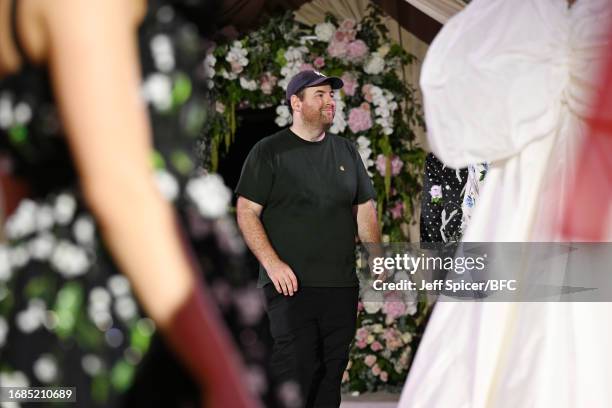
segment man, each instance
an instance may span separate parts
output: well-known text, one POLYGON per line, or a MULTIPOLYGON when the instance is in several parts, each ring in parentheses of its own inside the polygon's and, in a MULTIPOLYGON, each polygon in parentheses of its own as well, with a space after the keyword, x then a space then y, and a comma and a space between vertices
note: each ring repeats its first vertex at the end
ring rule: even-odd
POLYGON ((291 79, 285 97, 294 117, 292 126, 262 140, 254 146, 245 163, 236 191, 239 196, 237 206, 238 223, 248 245, 260 262, 259 286, 263 287, 268 303, 268 313, 273 340, 272 370, 280 380, 296 379, 301 385, 304 407, 338 407, 340 403, 340 387, 342 375, 348 361, 349 346, 355 334, 358 294, 358 282, 355 271, 355 237, 357 233, 362 242, 381 242, 374 203, 375 193, 357 150, 349 140, 326 132, 332 123, 335 112, 334 91, 344 86, 339 78, 327 77, 316 71, 303 71, 291 79))

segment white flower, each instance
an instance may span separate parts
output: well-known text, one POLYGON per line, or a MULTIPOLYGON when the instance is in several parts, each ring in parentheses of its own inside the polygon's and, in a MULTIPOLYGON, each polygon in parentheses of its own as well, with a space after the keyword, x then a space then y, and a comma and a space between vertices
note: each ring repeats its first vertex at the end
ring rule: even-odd
POLYGON ((221 176, 217 174, 208 174, 189 180, 186 187, 187 194, 194 203, 202 216, 210 218, 217 218, 223 215, 227 212, 227 208, 230 202, 232 195, 231 191, 226 187, 221 176))
POLYGON ((38 231, 49 229, 53 226, 54 222, 54 215, 52 207, 43 203, 38 209, 36 213, 36 227, 38 231))
POLYGON ((45 232, 40 234, 30 241, 28 242, 28 246, 29 252, 32 258, 38 260, 45 260, 49 258, 53 252, 55 244, 55 236, 48 232, 45 232))
POLYGON ((31 299, 28 303, 28 307, 24 310, 17 313, 15 320, 18 328, 23 332, 27 334, 31 333, 39 328, 45 321, 46 307, 44 302, 39 299, 31 299))
POLYGON ((367 74, 374 75, 380 74, 384 70, 385 64, 384 60, 377 52, 373 52, 366 62, 363 69, 367 74))
POLYGON ((364 301, 363 303, 365 311, 369 314, 374 314, 381 310, 383 306, 383 302, 364 301))
POLYGON ((75 198, 71 194, 63 193, 58 196, 55 201, 54 211, 55 215, 56 222, 61 225, 65 225, 69 223, 73 218, 76 208, 76 202, 75 198))
POLYGON ((158 188, 162 195, 169 201, 174 201, 178 195, 179 191, 179 185, 173 175, 167 171, 163 169, 157 169, 154 176, 158 188))
POLYGON ((215 56, 211 53, 208 53, 205 58, 204 61, 204 72, 206 76, 206 78, 211 79, 215 76, 215 66, 217 61, 215 56))
POLYGON ((0 244, 0 282, 7 281, 11 278, 12 274, 12 269, 9 249, 4 245, 0 244))
POLYGON ((88 354, 83 356, 81 360, 81 364, 84 372, 92 377, 99 373, 103 366, 102 360, 97 356, 92 354, 88 354))
POLYGON ((73 226, 73 234, 77 242, 82 245, 88 246, 93 244, 95 235, 95 227, 92 217, 83 215, 78 217, 73 226))
POLYGON ((105 331, 111 328, 113 323, 113 319, 110 313, 106 311, 100 310, 90 307, 88 310, 89 316, 96 326, 100 331, 105 331))
POLYGON ((345 131, 347 124, 344 110, 346 105, 342 99, 339 92, 334 95, 336 102, 336 109, 332 124, 330 128, 330 132, 335 134, 339 134, 345 131))
POLYGON ((207 81, 207 85, 208 89, 212 89, 214 86, 214 82, 212 79, 215 75, 215 65, 217 61, 214 55, 210 51, 207 55, 203 63, 204 69, 204 73, 207 81))
POLYGON ((142 87, 143 98, 154 106, 157 111, 166 111, 172 106, 172 82, 169 76, 161 73, 153 73, 148 76, 142 87))
POLYGON ((97 286, 90 291, 89 298, 89 302, 97 309, 103 309, 105 310, 109 308, 111 301, 111 297, 108 291, 104 288, 100 286, 97 286))
POLYGON ((77 246, 66 240, 62 240, 57 245, 51 257, 50 262, 55 269, 66 278, 70 278, 82 275, 87 272, 90 265, 90 263, 86 253, 81 247, 77 246))
POLYGON ((258 89, 258 85, 256 81, 254 80, 249 80, 242 76, 239 78, 240 85, 244 90, 254 91, 258 89))
POLYGON ((175 65, 175 61, 172 43, 168 36, 164 34, 157 34, 152 39, 150 45, 154 62, 158 70, 162 72, 171 72, 175 65))
POLYGON ((2 93, 0 96, 0 128, 5 129, 9 128, 13 122, 13 116, 11 99, 7 93, 2 93))
POLYGON ((123 296, 116 300, 114 310, 116 315, 123 320, 127 321, 135 317, 137 312, 137 306, 134 300, 129 296, 123 296))
POLYGON ((8 325, 5 319, 1 316, 0 317, 0 349, 3 347, 6 341, 6 338, 8 334, 8 325))
POLYGON ((124 296, 129 294, 131 289, 130 288, 130 282, 125 276, 117 274, 110 277, 107 282, 107 285, 114 297, 119 297, 124 296))
POLYGON ((43 383, 48 384, 52 382, 57 378, 58 370, 56 359, 52 355, 47 353, 40 356, 34 363, 33 367, 33 371, 36 377, 43 383))
POLYGON ((369 147, 371 143, 367 137, 363 136, 359 136, 357 139, 358 149, 359 154, 361 158, 365 168, 367 169, 372 166, 374 162, 371 158, 372 151, 369 147))
POLYGON ((13 268, 18 268, 22 267, 27 264, 30 259, 30 255, 27 249, 24 245, 14 247, 10 248, 8 255, 10 263, 13 268))
POLYGON ((15 122, 20 124, 24 124, 29 122, 32 116, 32 111, 30 107, 27 103, 21 102, 15 106, 14 115, 15 122))
POLYGON ((233 71, 234 73, 238 73, 242 72, 243 67, 247 66, 249 62, 247 58, 248 50, 244 48, 240 41, 234 41, 225 59, 234 67, 241 67, 233 71))
POLYGON ((19 239, 34 232, 36 225, 37 204, 33 201, 29 199, 23 199, 20 203, 17 209, 11 217, 7 220, 5 229, 8 239, 19 239))
POLYGON ((29 382, 26 375, 20 371, 15 371, 13 372, 0 372, 0 384, 4 387, 29 387, 29 382))
POLYGON ((325 42, 329 42, 333 36, 337 28, 331 23, 325 23, 320 23, 315 26, 315 34, 318 40, 325 42))
POLYGON ((221 69, 220 72, 221 76, 226 79, 233 80, 237 78, 238 78, 238 74, 231 72, 228 73, 225 69, 221 69))
POLYGON ((276 107, 277 118, 275 119, 275 123, 280 127, 282 127, 286 126, 292 122, 292 116, 287 105, 280 105, 276 107))

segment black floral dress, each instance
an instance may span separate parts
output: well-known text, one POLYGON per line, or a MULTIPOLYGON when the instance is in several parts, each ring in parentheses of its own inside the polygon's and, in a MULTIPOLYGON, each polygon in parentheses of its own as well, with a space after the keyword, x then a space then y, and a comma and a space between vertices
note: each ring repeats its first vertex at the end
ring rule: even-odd
POLYGON ((456 242, 460 239, 462 232, 462 205, 465 185, 468 179, 468 169, 449 169, 430 152, 426 158, 421 206, 420 229, 421 242, 428 243, 456 242))
MULTIPOLYGON (((0 151, 4 170, 27 181, 31 193, 4 224, 5 241, 0 247, 0 385, 5 386, 77 386, 77 403, 68 406, 98 407, 107 406, 198 406, 198 390, 156 334, 154 322, 143 314, 126 278, 118 271, 101 238, 96 223, 84 202, 64 139, 45 69, 28 66, 0 82, 0 151)), ((211 288, 241 351, 248 370, 249 386, 259 392, 266 406, 279 406, 275 384, 270 383, 265 364, 267 348, 264 303, 243 260, 244 246, 232 217, 225 211, 232 195, 217 175, 203 173, 206 150, 200 134, 207 117, 206 81, 203 74, 201 40, 196 29, 171 6, 152 1, 139 35, 143 73, 142 94, 148 103, 154 136, 156 178, 161 191, 175 206, 211 288)), ((286 386, 280 396, 290 402, 292 387, 286 386)))

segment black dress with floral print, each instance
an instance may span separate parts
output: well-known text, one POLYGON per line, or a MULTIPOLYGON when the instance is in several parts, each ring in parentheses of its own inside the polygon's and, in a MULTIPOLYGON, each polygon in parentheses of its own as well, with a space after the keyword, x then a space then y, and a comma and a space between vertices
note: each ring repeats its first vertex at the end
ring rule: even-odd
POLYGON ((463 191, 467 181, 468 173, 467 169, 453 169, 447 167, 431 153, 426 158, 421 208, 420 227, 421 242, 428 243, 437 243, 458 241, 461 236, 463 191))
MULTIPOLYGON (((115 406, 198 406, 199 392, 156 334, 153 322, 143 314, 126 278, 119 273, 100 236, 94 219, 84 203, 62 132, 45 69, 28 65, 20 72, 0 82, 0 151, 5 169, 28 182, 31 193, 4 224, 5 241, 0 247, 0 383, 4 386, 77 386, 77 403, 68 406, 98 407, 115 406)), ((202 66, 204 57, 198 32, 177 10, 163 2, 151 1, 139 34, 143 73, 142 94, 148 103, 154 136, 155 151, 152 158, 160 191, 175 205, 202 269, 246 363, 251 386, 259 392, 266 406, 283 406, 277 400, 277 394, 288 400, 292 399, 290 386, 280 387, 282 392, 270 382, 265 364, 267 349, 264 303, 250 273, 244 265, 244 246, 231 215, 225 212, 232 195, 217 175, 203 173, 203 150, 198 141, 209 108, 202 66)))

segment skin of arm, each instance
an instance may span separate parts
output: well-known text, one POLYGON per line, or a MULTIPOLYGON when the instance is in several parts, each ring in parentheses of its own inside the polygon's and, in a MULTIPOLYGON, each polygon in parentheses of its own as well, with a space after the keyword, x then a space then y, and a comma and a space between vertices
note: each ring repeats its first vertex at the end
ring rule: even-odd
POLYGON ((278 257, 267 236, 260 218, 263 206, 244 197, 240 196, 237 202, 237 218, 239 227, 249 248, 257 258, 267 272, 278 293, 291 296, 298 290, 298 284, 296 276, 290 267, 278 257))
MULTIPOLYGON (((374 201, 369 199, 367 202, 353 206, 353 210, 358 229, 358 237, 361 243, 365 244, 368 252, 368 262, 370 265, 370 270, 373 270, 372 265, 373 259, 376 257, 384 256, 384 252, 382 248, 379 244, 381 243, 381 236, 377 218, 377 213, 374 201)), ((385 281, 387 273, 382 273, 375 278, 385 281)))

